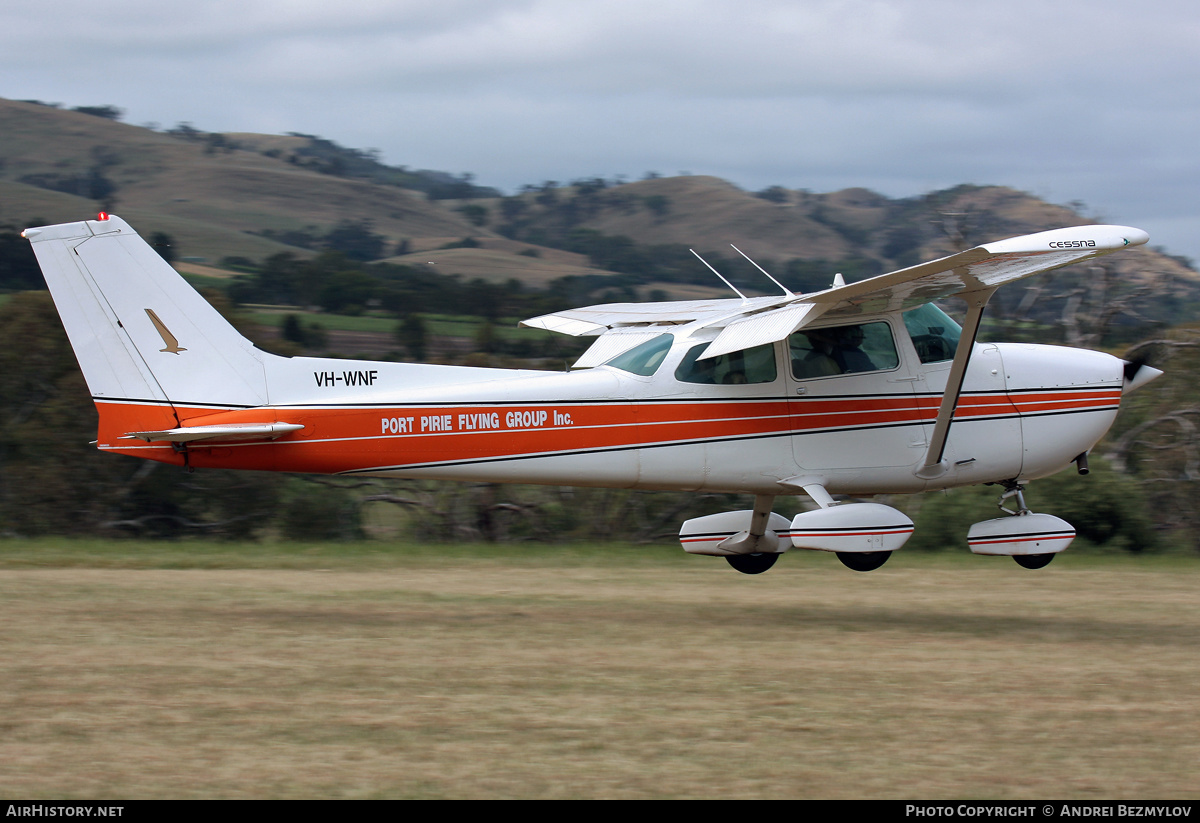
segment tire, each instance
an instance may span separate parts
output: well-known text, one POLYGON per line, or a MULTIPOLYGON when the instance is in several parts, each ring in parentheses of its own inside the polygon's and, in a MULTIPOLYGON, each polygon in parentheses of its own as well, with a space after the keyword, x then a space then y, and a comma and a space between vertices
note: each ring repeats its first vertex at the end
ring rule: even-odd
POLYGON ((1044 568, 1057 556, 1053 553, 1046 554, 1028 555, 1013 555, 1013 559, 1017 564, 1026 569, 1034 570, 1044 568))
POLYGON ((889 559, 892 553, 891 551, 879 551, 875 552, 838 552, 837 557, 846 567, 859 572, 868 572, 879 568, 889 559))
POLYGON ((728 555, 724 557, 734 569, 745 574, 760 574, 770 569, 775 563, 779 555, 775 553, 751 553, 753 554, 728 555))

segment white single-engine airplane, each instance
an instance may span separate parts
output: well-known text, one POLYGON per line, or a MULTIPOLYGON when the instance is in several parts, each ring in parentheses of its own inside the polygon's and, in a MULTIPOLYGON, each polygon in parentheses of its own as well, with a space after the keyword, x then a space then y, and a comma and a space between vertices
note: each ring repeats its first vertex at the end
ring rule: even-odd
POLYGON ((912 520, 887 504, 834 500, 990 483, 1005 487, 999 505, 1008 515, 971 526, 967 541, 973 553, 1011 556, 1025 568, 1041 568, 1074 539, 1074 528, 1056 516, 1030 513, 1021 494, 1026 483, 1075 464, 1086 472, 1086 454, 1111 426, 1122 395, 1161 373, 1102 353, 1044 345, 976 343, 980 319, 990 296, 1004 283, 1148 242, 1148 234, 1136 228, 1096 225, 1061 229, 1003 240, 866 280, 800 296, 782 287, 779 296, 594 306, 527 319, 522 325, 598 338, 568 373, 278 356, 261 351, 234 329, 121 219, 101 213, 97 220, 26 229, 99 412, 98 449, 184 466, 499 482, 754 494, 754 508, 688 520, 679 534, 685 551, 724 557, 741 573, 762 573, 791 547, 834 552, 851 570, 875 570, 912 535, 912 520), (776 496, 805 493, 818 507, 789 519, 771 510, 776 496), (967 302, 963 329, 930 301, 953 295, 967 302))

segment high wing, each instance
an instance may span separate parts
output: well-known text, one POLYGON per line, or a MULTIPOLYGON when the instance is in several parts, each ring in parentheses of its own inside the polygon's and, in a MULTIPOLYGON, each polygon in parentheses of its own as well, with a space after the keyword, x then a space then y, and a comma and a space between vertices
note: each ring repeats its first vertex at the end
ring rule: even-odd
POLYGON ((695 323, 722 329, 703 354, 704 359, 780 340, 821 317, 852 317, 857 315, 907 309, 955 294, 968 300, 977 295, 984 302, 1001 285, 1042 272, 1148 242, 1147 232, 1126 226, 1095 225, 1059 229, 993 242, 926 263, 807 295, 651 303, 622 303, 598 305, 549 314, 525 320, 521 325, 576 335, 604 335, 614 329, 695 323))

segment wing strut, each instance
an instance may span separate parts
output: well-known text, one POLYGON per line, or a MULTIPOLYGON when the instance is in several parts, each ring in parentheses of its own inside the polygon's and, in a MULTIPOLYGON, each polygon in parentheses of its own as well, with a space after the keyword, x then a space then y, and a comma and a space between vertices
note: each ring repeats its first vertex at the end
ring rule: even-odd
POLYGON ((944 474, 947 468, 944 462, 944 453, 950 427, 961 393, 966 372, 977 336, 983 312, 996 288, 959 295, 967 301, 968 310, 936 418, 924 464, 916 473, 919 477, 930 479, 944 474))

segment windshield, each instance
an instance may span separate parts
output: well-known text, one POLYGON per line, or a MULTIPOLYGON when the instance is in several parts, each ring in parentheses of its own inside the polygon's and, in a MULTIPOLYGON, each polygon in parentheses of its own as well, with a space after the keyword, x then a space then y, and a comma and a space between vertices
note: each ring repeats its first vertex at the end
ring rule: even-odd
POLYGON ((953 359, 959 341, 961 330, 959 325, 934 304, 931 303, 903 314, 905 324, 921 362, 926 364, 953 359))

